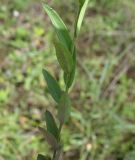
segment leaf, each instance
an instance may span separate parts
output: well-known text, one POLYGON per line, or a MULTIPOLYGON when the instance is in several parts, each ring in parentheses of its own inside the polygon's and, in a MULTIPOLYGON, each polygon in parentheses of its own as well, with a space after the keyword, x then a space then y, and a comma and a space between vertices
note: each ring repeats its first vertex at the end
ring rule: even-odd
POLYGON ((52 115, 49 111, 46 111, 45 114, 45 118, 47 129, 47 131, 54 135, 57 140, 58 140, 59 136, 59 131, 56 124, 54 119, 52 115))
POLYGON ((89 2, 89 0, 84 0, 86 1, 82 0, 79 0, 79 1, 81 5, 80 4, 80 9, 78 17, 77 26, 77 33, 79 33, 81 28, 82 23, 87 7, 87 6, 89 2))
POLYGON ((56 55, 59 63, 61 67, 64 71, 64 72, 68 73, 72 73, 71 72, 73 68, 73 59, 71 54, 67 48, 61 43, 56 40, 54 40, 54 43, 56 51, 56 55))
POLYGON ((64 122, 68 120, 70 114, 71 102, 69 97, 67 93, 65 92, 63 92, 61 97, 58 109, 58 118, 61 124, 61 126, 64 122))
POLYGON ((75 68, 73 68, 72 72, 70 74, 64 73, 64 80, 67 88, 69 89, 71 86, 74 80, 75 74, 75 68))
POLYGON ((70 88, 73 82, 75 76, 76 66, 76 48, 73 53, 73 68, 71 73, 70 74, 64 73, 64 80, 67 88, 70 88))
POLYGON ((50 160, 52 159, 47 156, 43 156, 45 155, 38 154, 37 160, 50 160))
POLYGON ((56 139, 52 134, 53 133, 48 132, 47 130, 40 127, 39 128, 46 140, 49 145, 51 145, 51 147, 55 150, 59 148, 59 145, 56 139))
POLYGON ((54 10, 47 5, 45 3, 43 7, 50 18, 52 23, 54 27, 58 37, 61 43, 63 43, 64 46, 69 49, 70 52, 72 49, 73 43, 68 31, 67 27, 66 26, 60 17, 55 10, 54 10))
POLYGON ((51 95, 58 104, 60 99, 61 95, 61 91, 62 92, 60 88, 60 87, 57 82, 51 75, 47 70, 43 69, 43 74, 47 84, 48 88, 49 91, 51 95))

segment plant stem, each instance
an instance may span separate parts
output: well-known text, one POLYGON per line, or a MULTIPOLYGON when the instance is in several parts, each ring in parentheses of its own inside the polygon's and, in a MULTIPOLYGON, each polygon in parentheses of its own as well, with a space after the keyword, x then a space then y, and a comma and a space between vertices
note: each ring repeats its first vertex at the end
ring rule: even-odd
POLYGON ((54 151, 52 160, 55 160, 56 155, 57 151, 55 149, 54 151))

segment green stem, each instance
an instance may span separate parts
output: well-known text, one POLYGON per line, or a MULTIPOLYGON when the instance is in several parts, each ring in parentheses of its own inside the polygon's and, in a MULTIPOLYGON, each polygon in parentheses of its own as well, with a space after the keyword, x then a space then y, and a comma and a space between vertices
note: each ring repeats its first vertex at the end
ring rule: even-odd
POLYGON ((54 151, 52 160, 55 160, 56 155, 57 151, 55 149, 54 151))
POLYGON ((59 133, 61 133, 62 128, 62 124, 60 124, 59 129, 59 133))

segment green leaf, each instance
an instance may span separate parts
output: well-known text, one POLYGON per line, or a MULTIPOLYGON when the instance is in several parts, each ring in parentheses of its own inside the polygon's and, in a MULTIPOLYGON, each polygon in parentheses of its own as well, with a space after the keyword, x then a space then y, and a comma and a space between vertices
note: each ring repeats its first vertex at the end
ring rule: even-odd
POLYGON ((76 66, 76 49, 74 49, 73 56, 73 68, 71 73, 70 74, 64 73, 64 80, 67 88, 70 88, 73 82, 75 76, 76 66))
POLYGON ((61 43, 56 40, 54 40, 54 43, 56 51, 56 55, 59 63, 61 67, 64 71, 64 72, 68 73, 72 73, 71 72, 73 68, 73 59, 71 54, 67 48, 61 43))
POLYGON ((58 37, 61 43, 63 43, 64 46, 69 49, 70 52, 72 49, 73 43, 68 31, 67 27, 66 26, 60 17, 55 10, 54 10, 47 5, 45 3, 43 7, 50 18, 52 23, 54 27, 58 37))
POLYGON ((59 139, 59 131, 56 124, 54 119, 52 115, 49 111, 46 111, 45 114, 45 119, 47 128, 47 132, 48 131, 54 135, 57 140, 59 139))
POLYGON ((49 72, 44 69, 43 70, 43 74, 47 84, 48 88, 49 91, 51 95, 58 104, 61 96, 61 92, 62 92, 59 85, 58 85, 57 81, 53 78, 49 72))
POLYGON ((68 120, 70 114, 71 102, 69 97, 67 93, 65 92, 63 92, 61 97, 58 109, 58 118, 59 120, 61 125, 63 125, 64 122, 68 120))
POLYGON ((75 68, 73 68, 72 72, 70 74, 64 73, 64 81, 66 85, 66 89, 67 87, 69 89, 71 86, 73 82, 75 75, 75 68))
POLYGON ((79 14, 78 14, 77 27, 76 25, 77 29, 77 35, 80 31, 81 27, 84 16, 89 2, 89 0, 84 0, 86 1, 82 0, 79 0, 80 4, 81 4, 80 7, 79 14))
POLYGON ((53 134, 47 131, 47 130, 40 127, 39 128, 39 129, 42 133, 45 138, 45 139, 50 146, 51 144, 51 147, 55 150, 59 148, 59 145, 56 139, 53 135, 53 134))
POLYGON ((45 155, 38 154, 37 160, 50 160, 52 159, 47 156, 43 156, 45 155))

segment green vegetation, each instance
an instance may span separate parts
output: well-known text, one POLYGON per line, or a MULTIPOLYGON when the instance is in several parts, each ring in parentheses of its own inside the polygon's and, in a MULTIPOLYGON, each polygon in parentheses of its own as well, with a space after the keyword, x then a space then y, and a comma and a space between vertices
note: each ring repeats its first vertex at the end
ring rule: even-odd
POLYGON ((63 71, 63 78, 65 86, 62 89, 55 79, 47 70, 43 69, 43 74, 49 91, 54 100, 56 101, 57 105, 57 118, 59 122, 59 123, 56 122, 51 112, 47 110, 45 113, 45 115, 46 129, 41 127, 39 128, 41 131, 46 140, 51 147, 53 151, 53 153, 52 157, 49 157, 45 155, 39 154, 37 158, 37 160, 44 160, 48 159, 57 160, 61 159, 63 151, 63 145, 61 141, 61 134, 63 126, 68 120, 70 115, 71 109, 71 101, 69 95, 69 90, 72 85, 75 76, 76 64, 76 39, 80 31, 82 23, 87 7, 89 0, 79 0, 77 4, 78 6, 78 10, 77 15, 75 21, 74 29, 74 33, 72 37, 71 38, 67 28, 63 21, 60 17, 56 11, 46 4, 43 4, 44 9, 48 15, 51 21, 55 31, 57 38, 54 35, 54 41, 53 41, 55 48, 56 56, 59 63, 63 71))
MULTIPOLYGON (((76 82, 72 89, 71 96, 73 103, 70 120, 67 122, 62 131, 62 141, 64 145, 64 160, 72 159, 77 160, 129 160, 134 160, 135 148, 135 76, 134 72, 135 68, 134 41, 135 34, 134 30, 135 18, 135 8, 133 0, 100 0, 90 0, 90 1, 81 32, 77 41, 77 65, 76 82)), ((50 110, 56 116, 56 105, 49 93, 41 73, 43 67, 51 72, 62 87, 64 87, 63 75, 60 69, 55 56, 55 50, 53 45, 54 37, 54 31, 48 18, 43 11, 41 3, 34 0, 26 0, 22 1, 16 0, 1 0, 0 5, 0 98, 0 159, 5 160, 27 160, 31 159, 35 160, 38 154, 50 153, 49 147, 45 144, 38 128, 39 125, 44 125, 43 118, 44 121, 44 113, 46 109, 50 110)), ((74 18, 77 12, 77 8, 73 0, 65 1, 65 0, 45 1, 57 10, 59 14, 67 25, 69 29, 73 32, 73 28, 74 18)))

